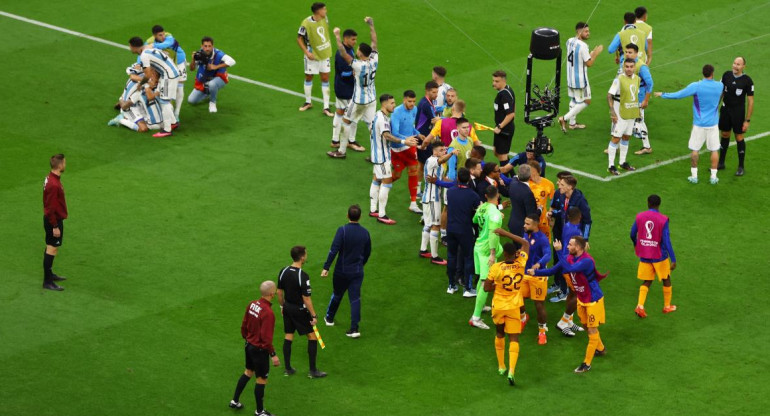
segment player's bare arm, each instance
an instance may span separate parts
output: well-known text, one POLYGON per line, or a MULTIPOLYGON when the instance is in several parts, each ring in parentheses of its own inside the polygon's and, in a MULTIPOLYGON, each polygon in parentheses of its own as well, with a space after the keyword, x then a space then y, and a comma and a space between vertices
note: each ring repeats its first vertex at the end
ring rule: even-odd
POLYGON ((610 113, 610 117, 613 122, 617 122, 617 115, 615 112, 613 105, 613 95, 608 93, 607 95, 607 99, 609 107, 610 113))
POLYGON ((748 130, 750 124, 750 120, 753 113, 754 101, 754 96, 747 96, 747 112, 745 120, 743 124, 742 131, 743 129, 743 132, 749 131, 748 130))
POLYGON ((495 134, 499 134, 505 126, 512 122, 515 117, 515 112, 510 113, 506 115, 506 116, 501 123, 500 123, 495 127, 494 132, 495 134))
POLYGON ((371 47, 373 51, 377 51, 377 39, 376 32, 374 26, 373 20, 370 16, 365 18, 365 23, 369 24, 370 29, 371 47))
POLYGON ((459 149, 455 149, 451 152, 449 152, 442 156, 438 158, 438 163, 441 164, 445 163, 453 156, 459 155, 459 149))
POLYGON ((308 60, 314 60, 314 55, 308 50, 303 36, 298 34, 297 38, 297 42, 300 48, 303 52, 303 53, 308 60))
POLYGON ((495 286, 495 285, 494 281, 489 279, 490 278, 486 278, 484 281, 483 286, 484 291, 487 292, 491 292, 494 290, 495 286))
POLYGON ((595 58, 602 52, 604 48, 603 45, 597 45, 590 53, 590 59, 584 63, 586 67, 591 67, 594 63, 595 62, 595 58))
POLYGON ((337 48, 342 58, 349 64, 353 62, 353 57, 347 53, 347 51, 342 42, 340 35, 340 28, 336 26, 333 30, 337 44, 337 48))
POLYGON ((316 325, 317 321, 317 317, 313 306, 311 297, 307 296, 302 296, 303 302, 305 306, 308 310, 310 312, 311 318, 311 325, 316 325))
POLYGON ((417 139, 413 136, 407 138, 402 140, 394 136, 389 132, 384 132, 382 136, 388 141, 396 143, 402 143, 410 147, 415 147, 417 144, 417 139))
POLYGON ((651 64, 653 49, 653 41, 652 39, 648 39, 646 40, 647 44, 647 56, 646 65, 650 65, 651 64))
POLYGON ((277 292, 279 304, 280 305, 282 309, 285 303, 285 299, 283 289, 278 289, 277 292))

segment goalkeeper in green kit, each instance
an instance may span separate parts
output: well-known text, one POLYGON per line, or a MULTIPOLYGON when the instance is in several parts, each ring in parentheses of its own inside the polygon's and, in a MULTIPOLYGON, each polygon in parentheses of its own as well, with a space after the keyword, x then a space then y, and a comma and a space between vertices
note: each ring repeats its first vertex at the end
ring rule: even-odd
POLYGON ((473 220, 479 227, 479 234, 474 247, 474 257, 475 271, 479 276, 479 282, 477 286, 475 309, 469 323, 472 326, 483 329, 489 329, 489 326, 485 324, 481 318, 481 314, 485 306, 488 294, 483 289, 483 283, 487 277, 490 266, 497 262, 502 253, 502 248, 498 235, 493 231, 502 227, 503 215, 498 208, 498 189, 494 186, 488 186, 485 192, 486 202, 480 205, 475 214, 473 220))

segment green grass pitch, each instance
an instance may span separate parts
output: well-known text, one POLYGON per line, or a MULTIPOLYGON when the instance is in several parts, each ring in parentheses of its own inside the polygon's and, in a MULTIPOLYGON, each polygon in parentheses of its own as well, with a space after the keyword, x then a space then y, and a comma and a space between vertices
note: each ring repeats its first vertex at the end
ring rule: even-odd
MULTIPOLYGON (((125 79, 124 68, 135 59, 128 51, 0 15, 0 33, 4 33, 4 80, 0 124, 0 403, 1 415, 224 415, 243 364, 240 318, 262 279, 275 279, 293 244, 307 245, 316 309, 325 310, 332 282, 318 277, 336 226, 344 223, 348 204, 366 205, 372 168, 356 153, 341 161, 326 158, 332 122, 320 115, 320 104, 306 114, 297 112, 301 98, 233 79, 221 93, 218 114, 208 114, 206 106, 183 106, 179 132, 165 141, 106 125, 125 79), (40 290, 43 243, 41 193, 49 156, 60 151, 66 154, 69 168, 62 178, 70 211, 66 237, 53 269, 68 277, 63 294, 40 290)), ((391 228, 363 219, 373 238, 374 254, 366 270, 360 340, 346 339, 347 299, 342 303, 336 328, 320 327, 328 348, 319 352, 319 367, 330 374, 325 380, 308 380, 304 339, 294 343, 293 363, 300 373, 289 379, 274 369, 266 393, 266 408, 279 415, 355 415, 359 414, 448 415, 578 412, 613 414, 761 414, 768 406, 766 335, 769 257, 764 247, 768 227, 770 139, 760 138, 748 144, 745 178, 732 176, 738 158, 732 146, 718 186, 688 184, 689 161, 683 160, 610 182, 578 177, 595 217, 590 249, 600 269, 612 272, 604 283, 608 323, 600 329, 609 355, 596 358, 589 374, 571 373, 583 358, 587 337, 563 338, 554 328, 564 306, 549 304, 549 344, 538 347, 533 323, 522 336, 515 389, 497 375, 492 332, 468 327, 473 301, 445 294, 445 270, 416 257, 420 235, 417 216, 407 211, 408 197, 404 182, 395 183, 388 213, 400 223, 391 228), (633 313, 639 284, 628 229, 650 193, 661 194, 679 264, 673 276, 675 313, 663 316, 660 284, 655 282, 646 302, 650 317, 640 321, 633 313)), ((329 1, 330 25, 357 29, 360 42, 369 40, 363 16, 374 16, 382 58, 377 77, 378 93, 420 90, 434 65, 444 65, 472 120, 492 124, 492 71, 505 68, 518 99, 515 151, 535 132, 523 122, 524 69, 531 30, 539 26, 556 27, 567 40, 576 22, 590 17, 591 45, 608 44, 635 3, 558 1, 530 2, 395 1, 329 1)), ((205 34, 238 62, 230 73, 301 92, 302 65, 295 32, 311 1, 117 2, 6 0, 0 6, 2 11, 123 44, 133 35, 149 36, 151 25, 162 23, 191 55, 205 34)), ((770 130, 767 105, 770 3, 750 0, 647 2, 654 33, 653 77, 657 91, 674 91, 699 78, 702 64, 712 63, 721 77, 736 55, 745 55, 758 95, 749 137, 770 130)), ((548 161, 605 178, 608 120, 604 98, 616 66, 606 52, 589 71, 595 101, 579 117, 590 128, 563 135, 555 126, 547 130, 557 151, 548 161)), ((691 101, 652 100, 647 115, 654 154, 628 157, 639 168, 685 155, 691 120, 691 101)), ((536 63, 535 82, 544 86, 551 79, 552 63, 536 63)), ((255 408, 250 384, 241 398, 247 415, 255 408)), ((280 351, 282 326, 279 319, 274 343, 280 351)), ((491 145, 491 134, 482 131, 481 139, 491 145)), ((701 178, 705 177, 706 157, 701 158, 701 178)))

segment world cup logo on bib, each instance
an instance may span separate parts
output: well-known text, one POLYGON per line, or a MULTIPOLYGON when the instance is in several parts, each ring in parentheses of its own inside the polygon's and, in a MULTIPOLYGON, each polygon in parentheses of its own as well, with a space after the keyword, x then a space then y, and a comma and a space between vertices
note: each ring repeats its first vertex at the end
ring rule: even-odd
POLYGON ((646 238, 648 239, 652 239, 652 231, 654 228, 654 222, 652 221, 646 221, 645 224, 646 234, 646 238))
POLYGON ((324 27, 320 26, 315 30, 321 39, 323 43, 326 43, 327 41, 325 34, 325 30, 324 27))
POLYGON ((631 95, 631 101, 632 103, 636 103, 637 101, 637 86, 632 84, 632 85, 629 86, 629 91, 631 95))
POLYGON ((638 36, 636 35, 631 35, 630 39, 632 44, 638 45, 638 36))

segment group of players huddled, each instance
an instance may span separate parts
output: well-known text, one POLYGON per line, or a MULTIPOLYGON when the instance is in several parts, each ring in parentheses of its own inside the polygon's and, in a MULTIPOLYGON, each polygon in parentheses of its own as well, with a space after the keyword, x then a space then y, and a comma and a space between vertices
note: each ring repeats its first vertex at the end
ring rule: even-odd
MULTIPOLYGON (((108 122, 109 127, 121 125, 138 132, 145 132, 149 130, 160 130, 152 136, 159 138, 171 136, 173 130, 179 127, 180 110, 184 99, 184 85, 187 79, 188 60, 185 52, 171 33, 166 32, 162 26, 156 24, 152 29, 152 36, 145 41, 139 36, 129 39, 129 47, 132 53, 138 55, 136 62, 126 68, 126 72, 129 77, 115 107, 120 113, 108 122)), ((217 112, 217 93, 228 81, 227 68, 235 64, 235 60, 228 55, 213 46, 214 40, 208 36, 201 39, 201 49, 194 53, 189 64, 189 70, 197 71, 194 87, 187 100, 192 105, 198 104, 205 99, 209 99, 209 111, 213 113, 217 112)))

